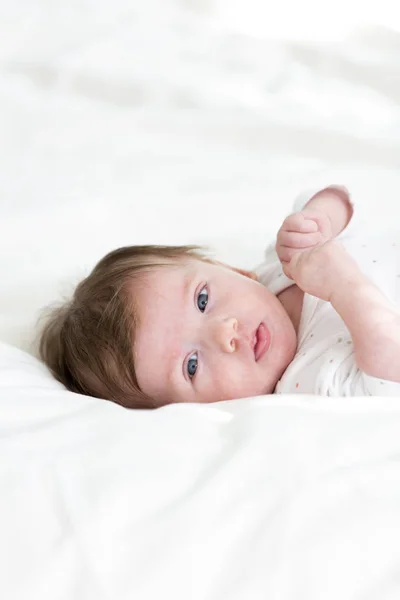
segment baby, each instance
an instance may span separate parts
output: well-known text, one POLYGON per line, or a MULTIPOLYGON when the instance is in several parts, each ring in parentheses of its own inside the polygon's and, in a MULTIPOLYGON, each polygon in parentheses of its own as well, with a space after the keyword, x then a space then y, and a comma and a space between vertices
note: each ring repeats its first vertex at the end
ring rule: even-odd
POLYGON ((366 263, 361 271, 360 262, 372 262, 367 245, 357 243, 355 252, 346 247, 344 234, 353 216, 354 208, 346 188, 329 186, 308 197, 295 213, 285 219, 278 233, 276 244, 267 251, 266 261, 253 273, 231 267, 209 258, 198 247, 136 246, 121 248, 110 253, 97 264, 89 276, 78 285, 70 302, 53 311, 41 334, 40 355, 57 379, 71 391, 111 400, 130 408, 153 408, 176 402, 210 402, 274 393, 306 393, 332 395, 400 394, 400 314, 397 307, 364 272, 371 270, 366 263), (363 259, 356 261, 357 248, 363 259))

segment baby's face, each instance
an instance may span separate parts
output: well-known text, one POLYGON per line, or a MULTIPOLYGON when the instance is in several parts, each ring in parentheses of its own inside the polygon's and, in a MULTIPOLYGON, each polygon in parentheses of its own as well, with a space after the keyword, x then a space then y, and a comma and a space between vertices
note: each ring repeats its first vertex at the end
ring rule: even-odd
POLYGON ((134 352, 136 374, 141 390, 161 404, 174 402, 211 402, 271 393, 281 375, 293 357, 296 349, 296 335, 292 322, 278 299, 262 285, 226 266, 204 262, 197 259, 189 259, 168 267, 158 268, 142 276, 140 283, 136 282, 132 291, 138 311, 138 324, 135 331, 134 352))

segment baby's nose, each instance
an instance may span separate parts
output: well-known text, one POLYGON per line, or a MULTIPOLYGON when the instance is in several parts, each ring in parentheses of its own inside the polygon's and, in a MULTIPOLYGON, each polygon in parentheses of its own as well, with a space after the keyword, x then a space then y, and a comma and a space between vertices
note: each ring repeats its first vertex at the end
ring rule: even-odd
POLYGON ((235 318, 229 318, 223 320, 219 322, 215 328, 215 337, 217 342, 223 351, 230 353, 234 352, 236 350, 238 338, 238 320, 235 318))

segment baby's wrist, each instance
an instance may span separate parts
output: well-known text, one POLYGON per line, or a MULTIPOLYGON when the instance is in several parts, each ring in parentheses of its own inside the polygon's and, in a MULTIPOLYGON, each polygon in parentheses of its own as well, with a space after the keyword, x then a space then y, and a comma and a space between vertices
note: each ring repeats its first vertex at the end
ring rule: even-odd
POLYGON ((332 288, 330 296, 330 303, 337 309, 344 303, 348 301, 350 297, 352 298, 356 296, 360 298, 366 297, 368 293, 374 286, 370 279, 363 274, 358 268, 356 269, 350 269, 336 278, 332 284, 332 288))
POLYGON ((331 253, 331 261, 326 266, 328 274, 327 276, 328 288, 327 295, 331 304, 337 303, 345 298, 357 288, 360 289, 365 287, 371 285, 371 281, 363 274, 354 258, 341 246, 334 242, 334 252, 331 253))

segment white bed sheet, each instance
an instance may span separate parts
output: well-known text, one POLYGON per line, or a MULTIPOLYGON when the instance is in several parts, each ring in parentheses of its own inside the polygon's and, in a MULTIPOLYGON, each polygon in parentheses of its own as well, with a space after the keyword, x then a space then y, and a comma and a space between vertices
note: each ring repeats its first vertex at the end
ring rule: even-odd
POLYGON ((0 421, 1 432, 0 561, 2 596, 8 599, 80 600, 106 598, 153 600, 160 597, 197 600, 243 599, 326 600, 396 600, 400 591, 400 401, 390 398, 263 397, 205 405, 174 405, 155 411, 130 411, 113 404, 66 393, 27 353, 0 345, 1 384, 0 421))
POLYGON ((399 224, 400 159, 400 34, 384 27, 353 32, 339 42, 280 41, 231 31, 223 21, 222 2, 176 1, 70 3, 22 0, 2 7, 0 61, 0 273, 0 435, 0 593, 6 600, 87 600, 107 598, 151 600, 161 597, 190 600, 252 599, 287 600, 392 600, 400 597, 400 398, 337 399, 297 397, 262 397, 207 406, 171 406, 154 412, 133 411, 65 392, 32 356, 35 324, 40 307, 68 293, 102 254, 119 245, 134 243, 211 243, 220 257, 245 268, 257 264, 299 188, 313 176, 356 178, 377 191, 373 225, 399 224))

